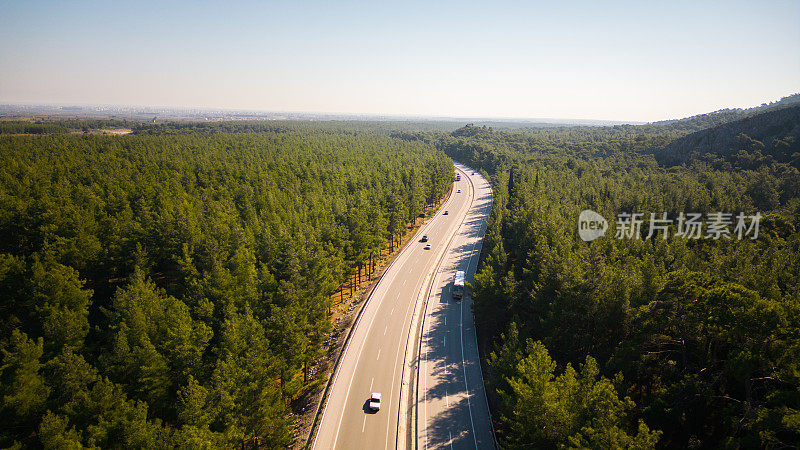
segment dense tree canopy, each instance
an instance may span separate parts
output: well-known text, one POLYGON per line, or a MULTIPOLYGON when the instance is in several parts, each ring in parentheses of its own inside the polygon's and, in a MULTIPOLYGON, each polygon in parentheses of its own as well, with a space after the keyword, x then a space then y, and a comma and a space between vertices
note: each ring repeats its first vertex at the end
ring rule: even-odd
POLYGON ((550 129, 520 132, 502 132, 483 127, 465 127, 448 136, 426 136, 455 159, 484 170, 491 178, 496 199, 487 231, 482 266, 474 281, 474 310, 483 346, 489 350, 487 383, 496 412, 499 438, 505 446, 650 447, 656 442, 665 447, 781 447, 800 443, 800 184, 797 168, 743 149, 729 158, 708 153, 681 166, 663 167, 642 151, 668 143, 676 134, 660 126, 550 129), (613 223, 618 212, 635 212, 677 215, 681 212, 711 213, 716 211, 762 213, 759 239, 687 239, 675 236, 647 239, 647 223, 640 239, 615 239, 612 231, 592 242, 583 242, 576 233, 579 213, 586 208, 597 211, 613 223))
POLYGON ((368 256, 449 189, 453 168, 449 158, 425 144, 397 140, 368 130, 322 129, 299 125, 281 130, 201 133, 188 129, 170 134, 153 129, 141 135, 54 134, 0 137, 0 373, 0 446, 182 447, 261 446, 280 448, 291 442, 293 425, 288 403, 317 382, 306 369, 319 356, 330 325, 328 316, 330 296, 368 256))

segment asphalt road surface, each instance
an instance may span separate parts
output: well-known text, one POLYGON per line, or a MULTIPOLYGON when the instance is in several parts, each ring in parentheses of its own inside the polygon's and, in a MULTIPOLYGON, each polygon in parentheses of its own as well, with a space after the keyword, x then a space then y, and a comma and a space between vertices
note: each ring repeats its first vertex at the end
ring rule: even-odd
POLYGON ((314 449, 387 449, 400 447, 439 448, 490 448, 494 446, 478 356, 469 296, 456 303, 449 296, 455 270, 466 270, 468 282, 474 273, 492 200, 490 184, 470 169, 457 163, 456 170, 461 173, 461 180, 454 183, 452 194, 433 219, 419 231, 384 274, 364 308, 337 368, 313 445, 314 449), (419 381, 406 385, 403 404, 408 401, 416 407, 415 427, 406 426, 413 416, 401 407, 401 386, 410 374, 404 367, 419 371, 419 381), (425 312, 421 345, 412 338, 417 334, 411 332, 412 317, 418 304, 425 312), (381 410, 373 413, 367 407, 371 391, 383 394, 381 410), (426 251, 420 237, 427 235, 432 249, 426 251), (405 359, 409 350, 413 360, 405 359))
POLYGON ((435 448, 472 449, 496 448, 494 440, 481 370, 472 310, 472 300, 468 289, 461 300, 452 299, 453 278, 456 271, 465 270, 467 280, 471 281, 476 271, 487 220, 492 206, 492 193, 488 182, 478 175, 474 176, 469 172, 475 194, 472 207, 453 240, 436 274, 427 300, 419 357, 420 373, 416 389, 417 411, 417 449, 435 448))

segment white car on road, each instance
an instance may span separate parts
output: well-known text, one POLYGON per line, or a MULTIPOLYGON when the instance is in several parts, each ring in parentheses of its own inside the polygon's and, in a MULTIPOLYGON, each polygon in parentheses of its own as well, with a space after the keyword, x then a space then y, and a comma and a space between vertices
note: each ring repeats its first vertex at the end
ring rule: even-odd
POLYGON ((369 402, 369 408, 374 411, 378 411, 380 409, 381 399, 381 393, 372 393, 369 402))

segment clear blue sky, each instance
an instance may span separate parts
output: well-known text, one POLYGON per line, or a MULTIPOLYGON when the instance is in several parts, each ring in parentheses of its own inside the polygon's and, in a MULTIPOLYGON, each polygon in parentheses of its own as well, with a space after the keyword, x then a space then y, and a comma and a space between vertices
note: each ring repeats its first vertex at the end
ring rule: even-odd
POLYGON ((728 107, 752 106, 800 91, 800 1, 722 2, 687 1, 651 2, 411 2, 342 2, 278 1, 182 2, 16 1, 0 0, 0 103, 57 103, 203 107, 284 111, 524 118, 578 118, 647 121, 681 117, 728 107))

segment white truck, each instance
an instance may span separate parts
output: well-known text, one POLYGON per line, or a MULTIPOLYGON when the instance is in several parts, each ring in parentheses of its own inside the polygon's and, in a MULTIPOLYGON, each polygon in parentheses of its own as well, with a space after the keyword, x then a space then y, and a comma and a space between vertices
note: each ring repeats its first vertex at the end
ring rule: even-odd
POLYGON ((462 299, 464 291, 465 281, 465 271, 456 271, 454 278, 453 286, 452 291, 452 297, 457 300, 462 299))

